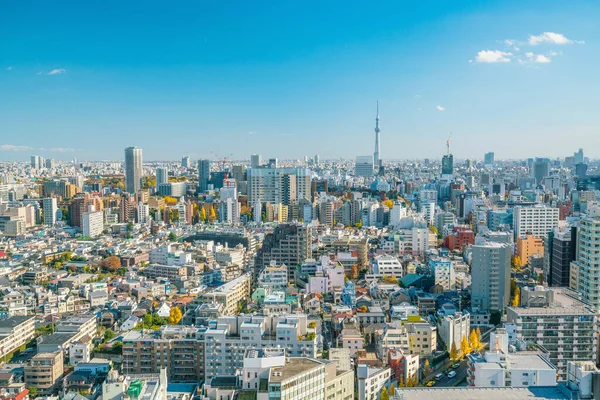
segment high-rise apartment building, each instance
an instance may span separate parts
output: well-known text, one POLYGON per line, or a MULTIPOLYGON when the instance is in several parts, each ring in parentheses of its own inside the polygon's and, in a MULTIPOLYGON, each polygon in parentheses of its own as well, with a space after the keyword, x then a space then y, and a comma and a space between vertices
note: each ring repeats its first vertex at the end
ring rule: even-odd
POLYGON ((243 368, 244 355, 247 349, 259 349, 267 347, 284 348, 288 357, 317 357, 317 341, 315 335, 310 333, 307 328, 309 322, 305 314, 295 314, 293 315, 272 315, 268 316, 256 315, 225 316, 219 317, 215 324, 211 324, 205 334, 205 368, 206 380, 214 376, 234 375, 243 368))
POLYGON ((258 168, 262 166, 262 156, 258 154, 252 154, 251 157, 251 168, 258 168))
POLYGON ((536 158, 533 164, 532 171, 532 176, 535 180, 536 184, 543 184, 544 178, 550 175, 550 160, 546 158, 536 158))
POLYGON ((190 158, 189 156, 182 156, 181 165, 184 168, 189 168, 191 167, 190 158))
POLYGON ((545 280, 549 286, 569 287, 570 281, 570 263, 576 259, 577 243, 577 233, 578 229, 575 227, 569 227, 565 229, 557 228, 550 232, 544 241, 545 250, 544 255, 544 268, 545 280))
POLYGON ((545 289, 541 286, 534 288, 523 287, 521 291, 521 307, 507 307, 507 323, 516 326, 516 339, 537 344, 544 347, 549 353, 549 359, 556 368, 560 381, 565 381, 568 361, 596 361, 596 354, 597 338, 595 333, 596 319, 596 311, 580 299, 578 294, 566 288, 545 289))
POLYGON ((282 224, 276 227, 274 231, 266 236, 263 242, 263 245, 257 254, 256 262, 256 266, 259 267, 270 265, 272 261, 276 261, 278 265, 283 264, 287 265, 290 270, 289 279, 294 281, 296 267, 301 264, 307 259, 312 257, 312 227, 302 224, 282 224))
POLYGON ((357 156, 355 164, 355 176, 360 177, 372 177, 374 174, 374 161, 372 156, 357 156))
POLYGON ((53 197, 54 198, 47 198, 43 199, 43 209, 44 225, 53 226, 56 222, 56 216, 58 208, 57 205, 57 199, 53 197))
POLYGON ((596 204, 591 204, 588 208, 586 217, 581 220, 577 240, 577 259, 571 263, 570 272, 570 287, 581 294, 583 300, 592 306, 597 312, 600 311, 600 256, 599 252, 600 244, 600 206, 596 204))
POLYGON ((167 168, 161 167, 157 168, 156 169, 156 187, 157 187, 161 184, 169 183, 168 182, 168 172, 167 168))
POLYGON ((198 188, 197 186, 198 193, 202 193, 208 190, 208 185, 210 181, 210 166, 211 162, 207 159, 202 159, 198 161, 198 188))
POLYGON ((94 211, 93 206, 90 206, 88 212, 83 213, 82 220, 82 228, 84 236, 92 237, 96 237, 101 235, 104 229, 104 215, 103 211, 94 211))
POLYGON ((135 194, 141 188, 143 171, 142 170, 142 149, 135 147, 129 147, 125 149, 125 191, 131 194, 135 194))
POLYGON ((484 165, 487 166, 493 166, 495 161, 495 156, 494 152, 489 152, 485 154, 484 159, 484 165))
POLYGON ((311 175, 310 170, 302 168, 252 168, 247 170, 248 188, 248 203, 253 204, 257 201, 264 203, 268 202, 274 204, 281 203, 286 205, 304 199, 310 199, 311 185, 311 175))
POLYGON ((132 330, 123 336, 123 362, 122 366, 124 374, 130 375, 159 373, 162 368, 167 369, 169 381, 178 382, 196 382, 204 380, 204 332, 207 328, 176 325, 163 326, 160 331, 140 331, 132 330))
POLYGON ((503 310, 509 301, 510 291, 511 258, 512 250, 512 246, 507 244, 492 242, 486 242, 478 241, 472 248, 472 264, 471 268, 472 286, 471 285, 472 296, 471 301, 472 307, 481 310, 503 310))
POLYGON ((559 218, 559 209, 554 207, 538 204, 531 206, 518 206, 513 209, 513 226, 515 238, 520 237, 529 233, 538 237, 545 237, 547 234, 558 226, 559 218))

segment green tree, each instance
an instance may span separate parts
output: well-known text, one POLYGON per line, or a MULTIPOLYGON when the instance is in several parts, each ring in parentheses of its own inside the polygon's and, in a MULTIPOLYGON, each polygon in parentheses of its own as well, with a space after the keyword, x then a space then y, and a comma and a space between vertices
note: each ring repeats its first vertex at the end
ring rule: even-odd
POLYGON ((451 348, 449 356, 450 356, 450 359, 454 361, 455 360, 458 358, 458 351, 456 347, 456 345, 453 341, 451 348))
POLYGON ((34 386, 30 386, 26 389, 28 389, 30 397, 34 398, 38 396, 38 391, 37 387, 34 386))
POLYGON ((115 337, 115 333, 113 330, 109 329, 107 329, 103 337, 103 341, 106 342, 114 338, 115 337))
POLYGON ((178 237, 174 234, 176 233, 170 232, 168 236, 168 240, 173 242, 178 240, 178 237))

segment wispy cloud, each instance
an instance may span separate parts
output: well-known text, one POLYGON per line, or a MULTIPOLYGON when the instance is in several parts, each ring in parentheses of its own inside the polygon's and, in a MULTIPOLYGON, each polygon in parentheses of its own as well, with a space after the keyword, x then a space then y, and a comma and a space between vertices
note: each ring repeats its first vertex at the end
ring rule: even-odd
POLYGON ((255 131, 251 131, 246 134, 250 135, 254 135, 257 133, 255 131))
POLYGON ((54 69, 48 72, 47 75, 57 75, 61 74, 66 73, 66 69, 61 68, 59 69, 54 69))
POLYGON ((549 32, 545 32, 539 35, 530 35, 528 39, 528 43, 533 46, 545 43, 560 45, 576 43, 583 44, 583 41, 576 41, 569 39, 564 35, 559 33, 549 32))
POLYGON ((6 69, 7 71, 11 71, 13 67, 12 66, 8 66, 6 69))
POLYGON ((445 111, 445 107, 441 106, 442 105, 437 105, 436 109, 439 111, 445 111))
POLYGON ((477 53, 476 60, 479 63, 507 63, 511 61, 512 53, 499 50, 483 50, 477 53))
POLYGON ((4 145, 0 145, 0 150, 3 151, 13 151, 17 152, 22 151, 29 151, 33 150, 33 148, 28 146, 15 145, 9 144, 2 144, 4 145))

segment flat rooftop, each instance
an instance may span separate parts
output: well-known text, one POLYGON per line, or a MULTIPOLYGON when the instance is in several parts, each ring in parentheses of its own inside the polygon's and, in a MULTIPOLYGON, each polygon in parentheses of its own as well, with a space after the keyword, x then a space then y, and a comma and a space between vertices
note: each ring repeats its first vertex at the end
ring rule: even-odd
POLYGON ((571 398, 560 391, 559 387, 541 387, 519 388, 471 388, 467 387, 455 388, 439 388, 422 388, 416 389, 410 388, 403 388, 400 390, 402 395, 401 400, 478 400, 499 399, 506 400, 541 399, 564 400, 571 398))
POLYGON ((283 367, 275 367, 271 368, 270 382, 281 382, 292 378, 298 375, 311 370, 317 367, 324 365, 323 363, 313 359, 305 358, 290 358, 283 367), (282 373, 279 377, 278 373, 282 373))

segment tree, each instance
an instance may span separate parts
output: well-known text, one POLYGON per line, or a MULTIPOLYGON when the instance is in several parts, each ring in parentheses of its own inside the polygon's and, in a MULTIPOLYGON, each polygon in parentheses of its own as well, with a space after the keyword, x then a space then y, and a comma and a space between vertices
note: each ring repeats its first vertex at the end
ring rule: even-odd
POLYGON ((366 305, 364 305, 358 308, 359 313, 360 312, 365 313, 369 310, 368 309, 366 305))
POLYGON ((514 292, 513 296, 511 300, 511 304, 514 308, 515 307, 519 306, 520 300, 520 288, 517 286, 514 292))
POLYGON ((426 377, 430 375, 433 371, 431 367, 428 359, 426 359, 423 368, 423 375, 426 377))
POLYGON ((209 212, 210 221, 214 221, 216 218, 216 213, 214 207, 211 206, 209 212))
POLYGON ((469 344, 470 348, 477 350, 479 350, 480 346, 479 337, 478 339, 477 334, 475 330, 471 330, 471 332, 469 338, 469 344))
POLYGON ((408 378, 407 385, 405 386, 410 387, 414 387, 417 385, 418 381, 416 374, 414 374, 408 378))
POLYGON ((456 347, 456 345, 453 341, 451 348, 450 353, 449 355, 451 360, 456 360, 458 357, 458 351, 456 347))
POLYGON ((38 391, 37 387, 34 386, 30 386, 26 389, 28 389, 30 397, 34 398, 38 396, 38 391))
POLYGON ((171 324, 177 324, 182 318, 182 314, 181 310, 177 307, 173 307, 170 311, 169 322, 171 324))
POLYGON ((352 280, 356 280, 358 277, 358 267, 355 265, 354 264, 351 268, 350 279, 352 280))
POLYGON ((380 400, 389 400, 389 394, 387 388, 384 386, 381 391, 380 400))
POLYGON ((398 387, 403 388, 405 387, 405 384, 403 376, 400 376, 399 380, 398 381, 398 387))
POLYGON ((394 384, 391 384, 389 393, 393 396, 395 393, 395 388, 394 384))
POLYGON ((521 259, 520 256, 515 254, 512 258, 512 267, 516 269, 520 269, 522 265, 521 259))
POLYGON ((119 257, 115 256, 111 256, 101 261, 101 267, 106 271, 114 273, 115 272, 121 267, 121 263, 119 257))
POLYGON ((384 283, 395 284, 397 283, 397 278, 394 276, 388 276, 384 275, 382 278, 382 280, 384 283))
POLYGON ((103 338, 104 342, 106 342, 114 338, 115 336, 115 332, 108 328, 104 334, 103 338))
POLYGON ((128 222, 127 227, 127 231, 129 232, 133 231, 133 224, 132 222, 128 222))
POLYGON ((178 240, 178 238, 174 232, 170 232, 168 236, 168 240, 173 242, 178 240))
POLYGON ((438 229, 435 226, 431 225, 429 227, 429 231, 433 233, 437 236, 439 233, 438 229))
POLYGON ((469 353, 470 349, 469 344, 467 340, 466 336, 463 336, 460 346, 462 354, 465 355, 469 353))
POLYGON ((382 204, 387 207, 391 210, 392 209, 394 204, 393 201, 388 199, 388 200, 383 201, 382 204))

